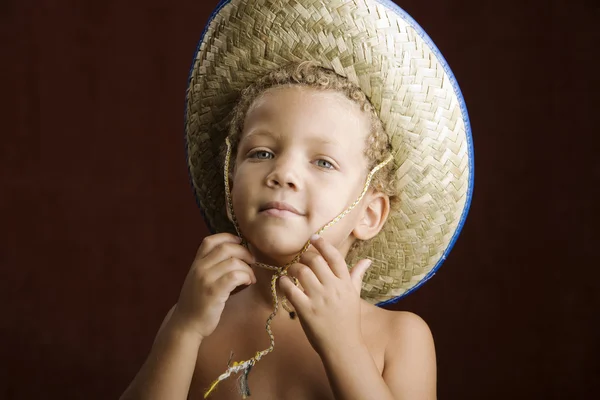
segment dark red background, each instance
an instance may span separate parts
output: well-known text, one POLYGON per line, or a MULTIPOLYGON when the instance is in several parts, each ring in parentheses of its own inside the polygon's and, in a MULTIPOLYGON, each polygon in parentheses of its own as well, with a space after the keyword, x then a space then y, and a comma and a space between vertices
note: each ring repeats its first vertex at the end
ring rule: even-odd
MULTIPOLYGON (((174 303, 196 248, 206 233, 188 182, 182 137, 185 84, 195 47, 207 18, 217 1, 4 1, 0 1, 0 268, 0 397, 6 399, 105 399, 118 397, 143 363, 164 314, 174 303)), ((437 344, 440 399, 588 399, 597 397, 600 359, 598 318, 600 265, 597 259, 600 165, 592 139, 598 136, 598 86, 599 8, 593 1, 405 1, 400 4, 417 19, 438 45, 459 79, 471 117, 476 155, 476 186, 471 212, 457 245, 435 279, 394 307, 419 313, 430 325, 437 344)))

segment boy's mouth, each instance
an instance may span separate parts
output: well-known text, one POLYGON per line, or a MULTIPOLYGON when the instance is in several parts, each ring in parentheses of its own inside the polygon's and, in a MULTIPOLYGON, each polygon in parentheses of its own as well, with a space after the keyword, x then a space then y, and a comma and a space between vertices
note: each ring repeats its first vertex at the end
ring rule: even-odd
POLYGON ((259 213, 263 213, 269 215, 281 217, 303 216, 304 214, 291 205, 287 203, 283 202, 269 202, 260 207, 259 213))

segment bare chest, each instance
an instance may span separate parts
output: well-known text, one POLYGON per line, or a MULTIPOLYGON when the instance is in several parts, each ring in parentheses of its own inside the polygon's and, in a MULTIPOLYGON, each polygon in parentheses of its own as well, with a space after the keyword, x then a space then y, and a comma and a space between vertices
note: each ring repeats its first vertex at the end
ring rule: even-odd
MULTIPOLYGON (((288 399, 292 400, 317 399, 334 399, 321 359, 308 342, 298 321, 280 321, 273 324, 273 331, 275 335, 275 349, 253 367, 248 379, 251 396, 253 400, 263 400, 288 399)), ((225 372, 229 358, 233 351, 233 361, 248 360, 258 351, 267 348, 269 344, 268 336, 261 323, 235 323, 225 320, 209 338, 205 339, 200 349, 193 379, 188 398, 193 400, 202 399, 205 391, 218 376, 225 372)), ((239 388, 238 376, 232 376, 221 382, 210 398, 214 400, 241 400, 239 388)), ((372 355, 381 372, 383 369, 383 349, 377 346, 378 341, 372 337, 366 340, 372 355)))

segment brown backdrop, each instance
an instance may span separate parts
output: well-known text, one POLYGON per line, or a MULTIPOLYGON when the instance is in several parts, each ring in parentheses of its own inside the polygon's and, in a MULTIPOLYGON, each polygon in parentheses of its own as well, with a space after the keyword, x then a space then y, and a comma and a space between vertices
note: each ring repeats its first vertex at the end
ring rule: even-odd
MULTIPOLYGON (((7 399, 106 399, 118 397, 144 361, 162 317, 174 302, 197 246, 206 233, 188 183, 182 138, 184 97, 188 69, 204 23, 217 1, 31 1, 1 0, 0 5, 0 133, 0 313, 0 397, 7 399)), ((440 399, 591 399, 598 392, 599 346, 598 314, 600 266, 596 256, 599 216, 596 208, 600 169, 593 138, 598 135, 598 69, 594 62, 599 44, 597 1, 549 1, 407 0, 400 3, 428 31, 451 65, 462 87, 472 121, 476 158, 476 184, 472 208, 462 235, 445 265, 432 281, 394 307, 420 313, 431 326, 437 344, 440 399)))

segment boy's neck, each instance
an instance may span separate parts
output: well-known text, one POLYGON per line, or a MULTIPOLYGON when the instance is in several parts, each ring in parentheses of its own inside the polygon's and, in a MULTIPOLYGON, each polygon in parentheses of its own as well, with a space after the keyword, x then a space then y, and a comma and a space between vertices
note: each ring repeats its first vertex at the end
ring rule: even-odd
MULTIPOLYGON (((248 294, 251 294, 253 299, 257 303, 256 305, 262 308, 262 306, 271 311, 273 310, 274 302, 271 286, 272 278, 276 271, 256 266, 251 266, 256 276, 257 283, 251 286, 248 294)), ((276 267, 280 267, 291 261, 296 255, 291 255, 280 259, 276 259, 262 254, 250 246, 250 250, 256 258, 257 262, 276 267)), ((277 282, 277 293, 280 303, 280 308, 279 313, 282 313, 281 306, 281 300, 284 296, 277 282)))
MULTIPOLYGON (((271 284, 272 278, 276 271, 256 266, 251 266, 257 279, 257 283, 248 288, 247 296, 248 294, 257 307, 264 307, 266 310, 273 311, 274 301, 272 293, 271 284)), ((289 255, 278 259, 262 254, 250 245, 249 249, 255 257, 257 261, 274 267, 280 267, 293 260, 296 254, 289 255)), ((355 239, 353 236, 349 236, 345 241, 337 246, 341 253, 345 257, 355 239)), ((284 296, 279 286, 278 280, 276 289, 280 304, 280 308, 277 314, 282 314, 287 315, 280 302, 284 296)))
MULTIPOLYGON (((248 288, 248 294, 255 306, 262 310, 263 309, 267 312, 273 312, 274 301, 271 289, 272 276, 277 272, 257 267, 252 266, 257 280, 257 283, 248 288)), ((284 296, 278 282, 276 289, 280 304, 278 314, 287 314, 281 305, 281 301, 284 296)))

